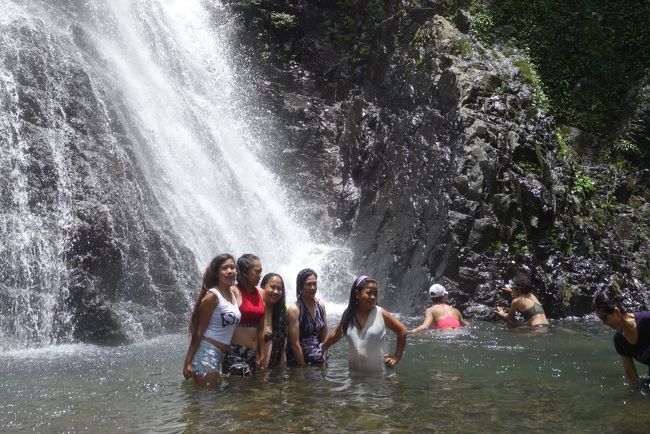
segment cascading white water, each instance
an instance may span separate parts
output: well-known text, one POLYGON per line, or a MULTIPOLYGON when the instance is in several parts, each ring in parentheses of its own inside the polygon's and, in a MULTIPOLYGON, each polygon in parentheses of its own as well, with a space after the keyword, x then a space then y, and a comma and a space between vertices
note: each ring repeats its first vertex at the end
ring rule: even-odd
MULTIPOLYGON (((67 294, 67 269, 65 265, 65 246, 72 221, 70 190, 68 186, 70 179, 64 159, 62 150, 65 139, 52 130, 40 129, 38 133, 43 141, 47 143, 56 174, 49 174, 55 179, 57 195, 54 199, 55 207, 27 193, 39 187, 31 185, 26 173, 30 170, 28 158, 31 144, 22 137, 18 121, 21 109, 19 105, 15 77, 0 63, 0 172, 5 185, 1 186, 0 237, 0 343, 4 346, 16 346, 24 342, 47 344, 53 342, 55 322, 64 323, 69 321, 69 315, 61 305, 67 294)), ((12 42, 4 32, 0 32, 0 53, 4 54, 11 49, 12 42)), ((43 116, 58 109, 55 103, 44 107, 43 116)), ((14 10, 3 5, 3 13, 11 14, 14 10)), ((0 23, 4 24, 8 17, 4 17, 0 23)))
POLYGON ((258 145, 248 131, 254 127, 237 98, 236 86, 243 86, 247 77, 235 77, 229 61, 227 25, 214 26, 209 13, 225 13, 218 2, 176 0, 158 1, 109 0, 92 2, 89 7, 95 26, 90 33, 96 47, 110 64, 116 85, 121 89, 132 116, 136 116, 144 139, 138 151, 140 164, 176 231, 196 255, 201 269, 217 252, 228 251, 235 253, 253 252, 262 257, 266 271, 275 270, 288 276, 294 275, 298 268, 307 265, 318 268, 345 252, 335 247, 313 244, 310 234, 294 223, 282 187, 272 173, 255 158, 253 151, 258 145))
MULTIPOLYGON (((2 0, 0 24, 37 29, 58 42, 48 53, 81 65, 106 120, 102 133, 114 117, 131 126, 123 132, 133 144, 136 163, 165 215, 164 220, 194 254, 201 270, 215 254, 228 250, 236 255, 252 251, 262 258, 265 270, 283 273, 289 290, 287 300, 292 300, 291 281, 300 267, 336 269, 347 260, 348 251, 334 246, 314 244, 309 233, 292 221, 294 210, 287 201, 281 185, 268 168, 257 160, 254 151, 262 146, 248 133, 253 126, 237 96, 246 78, 235 76, 227 49, 228 19, 214 20, 215 14, 224 17, 223 7, 217 2, 194 0, 91 0, 73 6, 68 2, 24 2, 2 0), (119 99, 120 113, 110 111, 119 99), (81 35, 85 50, 77 49, 81 35)), ((3 303, 0 343, 11 346, 13 341, 41 345, 56 342, 54 323, 64 324, 70 319, 63 302, 67 293, 68 259, 65 254, 75 219, 74 211, 80 198, 73 187, 64 148, 68 136, 46 126, 40 132, 40 139, 48 143, 55 169, 56 198, 49 201, 50 210, 38 210, 33 203, 34 187, 25 175, 25 156, 32 152, 30 143, 21 137, 24 127, 15 124, 21 109, 14 87, 17 77, 0 63, 0 132, 2 139, 0 165, 3 175, 2 197, 0 269, 6 283, 0 287, 0 299, 3 303)), ((23 47, 14 47, 15 41, 3 32, 0 41, 0 59, 8 62, 20 55, 23 47)), ((52 114, 41 112, 40 116, 55 119, 64 109, 55 87, 47 96, 52 114)), ((106 153, 122 154, 115 137, 108 137, 106 153)), ((136 335, 140 319, 131 313, 124 316, 136 335)), ((195 288, 186 288, 188 297, 179 303, 188 303, 195 288)), ((48 83, 75 77, 47 77, 48 83)), ((325 276, 324 287, 336 284, 325 276)))

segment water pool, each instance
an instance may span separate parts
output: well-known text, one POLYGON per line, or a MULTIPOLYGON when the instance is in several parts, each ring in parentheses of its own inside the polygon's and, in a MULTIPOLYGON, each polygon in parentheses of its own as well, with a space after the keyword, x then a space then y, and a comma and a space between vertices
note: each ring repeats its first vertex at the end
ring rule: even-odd
MULTIPOLYGON (((122 347, 106 348, 87 345, 71 345, 32 350, 9 351, 0 356, 0 425, 3 431, 70 432, 278 432, 512 432, 647 432, 650 422, 648 393, 627 387, 611 339, 612 332, 592 319, 559 322, 547 333, 507 330, 498 325, 482 323, 459 332, 431 332, 409 337, 403 360, 387 378, 351 378, 347 368, 344 340, 332 348, 329 368, 292 369, 262 374, 250 379, 228 379, 215 391, 199 391, 181 377, 181 367, 188 339, 186 335, 168 335, 122 347)), ((418 319, 406 317, 405 324, 413 327, 418 319)))

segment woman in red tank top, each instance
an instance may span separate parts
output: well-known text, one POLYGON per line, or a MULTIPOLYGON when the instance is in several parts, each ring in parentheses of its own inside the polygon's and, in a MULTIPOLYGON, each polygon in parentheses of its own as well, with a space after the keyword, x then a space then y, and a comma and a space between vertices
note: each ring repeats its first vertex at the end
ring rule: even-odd
POLYGON ((230 346, 223 363, 223 371, 232 375, 249 376, 255 373, 257 368, 260 368, 266 364, 265 355, 263 351, 263 341, 265 309, 261 291, 257 288, 262 272, 262 265, 260 259, 252 254, 244 254, 237 261, 237 286, 241 295, 238 300, 241 317, 240 323, 235 330, 230 346))

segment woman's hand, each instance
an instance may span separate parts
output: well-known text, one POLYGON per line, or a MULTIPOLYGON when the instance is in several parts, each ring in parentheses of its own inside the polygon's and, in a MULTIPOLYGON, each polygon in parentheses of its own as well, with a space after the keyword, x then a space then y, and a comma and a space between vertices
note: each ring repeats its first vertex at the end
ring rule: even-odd
POLYGON ((191 377, 192 379, 193 371, 191 365, 192 364, 186 364, 183 369, 183 375, 186 380, 189 380, 191 377))
POLYGON ((392 367, 396 365, 400 361, 400 357, 398 357, 395 355, 384 354, 384 362, 387 367, 392 367))
POLYGON ((262 354, 261 356, 258 352, 256 359, 256 365, 258 370, 264 370, 267 364, 267 362, 265 356, 262 354))
POLYGON ((502 307, 498 306, 495 310, 498 315, 502 318, 505 318, 507 315, 505 311, 502 307))

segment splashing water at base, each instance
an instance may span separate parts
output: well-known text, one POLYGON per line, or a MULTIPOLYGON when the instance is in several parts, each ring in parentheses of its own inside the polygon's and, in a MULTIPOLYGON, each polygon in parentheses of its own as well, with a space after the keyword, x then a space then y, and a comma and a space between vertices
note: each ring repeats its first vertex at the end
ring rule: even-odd
MULTIPOLYGON (((311 234, 294 222, 295 205, 289 204, 281 184, 255 154, 264 145, 253 140, 246 104, 255 103, 245 99, 247 77, 235 75, 246 68, 232 66, 228 42, 231 19, 219 1, 95 0, 85 2, 45 1, 3 1, 0 60, 11 66, 18 61, 28 74, 19 74, 20 68, 0 67, 2 155, 0 165, 8 177, 0 177, 6 209, 0 217, 2 276, 12 276, 1 284, 0 299, 3 303, 0 340, 2 348, 72 341, 71 315, 65 302, 69 294, 70 248, 74 232, 91 217, 78 215, 85 199, 78 185, 98 185, 108 180, 94 179, 92 170, 82 176, 71 169, 71 160, 93 158, 86 148, 76 149, 83 140, 95 141, 95 146, 113 159, 118 175, 135 199, 152 197, 157 209, 146 216, 150 226, 134 223, 134 227, 112 227, 113 215, 132 212, 128 206, 114 209, 115 203, 104 203, 97 212, 106 216, 106 226, 122 238, 124 263, 141 261, 148 253, 128 231, 146 232, 151 227, 158 228, 161 237, 178 238, 194 255, 198 269, 203 270, 213 255, 226 251, 239 255, 250 251, 261 257, 265 270, 282 273, 291 294, 297 270, 307 266, 319 271, 321 295, 331 299, 345 291, 349 277, 350 251, 342 247, 315 243, 311 234), (54 170, 40 169, 53 179, 46 186, 55 192, 39 205, 35 199, 44 176, 35 169, 41 156, 33 155, 35 142, 48 144, 48 158, 54 170), (88 90, 86 94, 69 94, 75 87, 88 90), (36 83, 23 83, 31 75, 36 83), (26 100, 24 88, 32 92, 26 100), (142 182, 131 176, 143 176, 142 182)), ((110 300, 131 337, 138 339, 146 335, 146 323, 159 321, 137 300, 139 278, 152 288, 155 295, 167 289, 152 275, 155 264, 146 264, 134 271, 148 274, 134 279, 133 287, 118 287, 110 300)), ((186 295, 177 302, 191 307, 194 288, 182 288, 186 295)))

